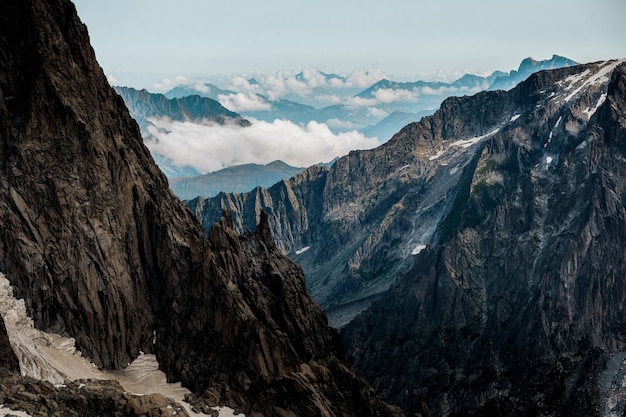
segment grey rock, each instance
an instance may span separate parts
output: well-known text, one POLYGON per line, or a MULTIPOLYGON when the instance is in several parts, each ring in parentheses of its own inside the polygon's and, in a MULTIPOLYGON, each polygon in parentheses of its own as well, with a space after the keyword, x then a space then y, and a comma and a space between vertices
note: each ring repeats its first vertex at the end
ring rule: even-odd
POLYGON ((526 106, 516 119, 480 145, 480 157, 465 175, 465 187, 454 198, 459 202, 439 226, 440 242, 420 252, 410 272, 401 275, 386 295, 341 331, 351 367, 370 382, 385 399, 410 411, 425 397, 434 415, 485 415, 597 416, 623 412, 624 404, 609 399, 620 397, 623 387, 607 382, 619 374, 626 348, 623 311, 626 300, 626 263, 622 252, 626 246, 626 208, 624 204, 626 169, 623 142, 626 137, 625 92, 626 65, 613 62, 592 64, 537 74, 504 96, 504 101, 519 100, 526 106))

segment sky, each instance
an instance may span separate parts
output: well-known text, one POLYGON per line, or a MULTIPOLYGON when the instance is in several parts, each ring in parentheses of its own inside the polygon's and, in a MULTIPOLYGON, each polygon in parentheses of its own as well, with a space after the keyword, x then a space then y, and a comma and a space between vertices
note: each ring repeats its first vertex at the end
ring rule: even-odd
POLYGON ((508 71, 517 68, 522 58, 548 59, 555 53, 582 63, 626 56, 626 0, 529 0, 522 2, 506 2, 499 0, 450 0, 440 1, 408 0, 319 0, 315 1, 259 0, 222 1, 204 0, 106 0, 75 0, 79 16, 87 25, 98 60, 108 76, 118 84, 149 89, 161 80, 182 76, 189 78, 213 77, 254 72, 295 71, 313 67, 324 71, 345 74, 357 70, 378 69, 396 80, 438 79, 452 73, 482 73, 494 70, 508 71))

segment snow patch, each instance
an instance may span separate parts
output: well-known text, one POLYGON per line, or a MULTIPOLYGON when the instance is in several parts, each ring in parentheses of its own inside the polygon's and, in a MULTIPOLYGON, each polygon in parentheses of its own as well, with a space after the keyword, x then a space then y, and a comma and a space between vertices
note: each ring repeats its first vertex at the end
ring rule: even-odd
MULTIPOLYGON (((579 86, 565 98, 565 102, 568 102, 583 89, 591 85, 599 83, 604 83, 609 81, 609 75, 617 66, 626 61, 626 59, 622 59, 601 67, 598 71, 590 76, 579 86)), ((567 90, 571 89, 577 83, 581 81, 592 72, 588 69, 577 76, 571 76, 566 79, 566 81, 570 81, 570 84, 567 88, 567 90)))
POLYGON ((420 253, 420 252, 426 248, 426 245, 422 244, 418 244, 412 251, 411 253, 412 255, 416 255, 420 253))
POLYGON ((560 124, 562 120, 562 116, 560 116, 557 121, 553 129, 553 130, 557 128, 560 124))
POLYGON ((309 250, 310 248, 310 246, 305 246, 307 247, 304 247, 300 249, 295 251, 295 254, 298 255, 299 255, 309 250))
POLYGON ((499 131, 499 127, 491 132, 484 135, 470 138, 469 139, 459 140, 452 143, 451 146, 455 146, 464 148, 466 149, 483 140, 495 134, 499 131))
POLYGON ((437 159, 441 157, 445 152, 445 150, 444 149, 440 149, 436 154, 429 157, 429 160, 432 161, 437 159))
MULTIPOLYGON (((206 415, 192 412, 189 404, 183 401, 186 394, 191 392, 179 383, 168 383, 165 375, 160 369, 155 355, 141 353, 126 369, 119 371, 109 371, 101 370, 82 356, 81 352, 76 350, 75 340, 35 329, 31 318, 27 315, 24 302, 15 298, 9 280, 0 272, 0 312, 5 323, 10 343, 19 360, 22 375, 48 381, 58 386, 62 386, 67 382, 80 379, 117 380, 126 391, 139 395, 159 393, 181 404, 191 416, 206 415)), ((229 417, 235 415, 233 410, 226 408, 215 408, 221 417, 229 417)), ((6 414, 0 405, 0 417, 6 414)), ((25 415, 11 411, 10 414, 25 415)))
POLYGON ((517 114, 513 116, 512 116, 509 122, 510 123, 512 123, 519 119, 521 116, 521 114, 517 114))
POLYGON ((606 101, 607 95, 606 93, 603 93, 598 100, 594 108, 588 108, 582 111, 587 117, 587 119, 590 119, 593 114, 599 109, 602 104, 606 101))

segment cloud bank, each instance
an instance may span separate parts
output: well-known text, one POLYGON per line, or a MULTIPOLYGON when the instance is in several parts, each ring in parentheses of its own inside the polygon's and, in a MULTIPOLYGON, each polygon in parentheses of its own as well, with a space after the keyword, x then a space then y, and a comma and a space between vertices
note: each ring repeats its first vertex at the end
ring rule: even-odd
POLYGON ((218 96, 218 100, 223 106, 232 111, 240 113, 250 111, 272 110, 271 104, 265 101, 258 96, 250 93, 235 93, 237 94, 221 95, 218 96))
POLYGON ((181 166, 189 165, 204 173, 246 163, 266 164, 279 159, 293 166, 306 167, 322 162, 327 162, 352 150, 359 149, 371 149, 379 144, 377 139, 367 137, 356 131, 337 134, 333 134, 326 124, 313 122, 300 126, 286 120, 277 120, 272 123, 254 120, 252 126, 244 128, 231 125, 201 125, 188 122, 178 122, 165 119, 151 119, 155 127, 148 128, 153 138, 145 141, 150 150, 165 156, 175 164, 181 166))

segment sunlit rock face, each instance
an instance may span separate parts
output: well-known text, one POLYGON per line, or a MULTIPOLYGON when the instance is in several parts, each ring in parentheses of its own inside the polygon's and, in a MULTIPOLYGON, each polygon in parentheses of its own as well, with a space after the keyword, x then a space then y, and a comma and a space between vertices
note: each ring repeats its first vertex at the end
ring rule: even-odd
MULTIPOLYGON (((201 395, 207 391, 219 402, 250 414, 272 415, 375 416, 398 415, 399 411, 381 402, 367 385, 350 373, 340 360, 336 333, 328 327, 323 311, 308 297, 301 269, 277 251, 272 242, 266 217, 260 220, 259 231, 240 237, 235 233, 228 213, 211 229, 208 240, 191 212, 169 191, 166 180, 153 161, 124 103, 108 84, 90 46, 86 28, 79 20, 72 2, 65 0, 8 0, 0 3, 0 236, 0 270, 10 282, 15 298, 24 300, 24 308, 36 329, 73 337, 79 350, 95 364, 106 369, 122 369, 143 353, 155 355, 167 376, 201 395)), ((115 388, 115 399, 124 393, 115 388)))

